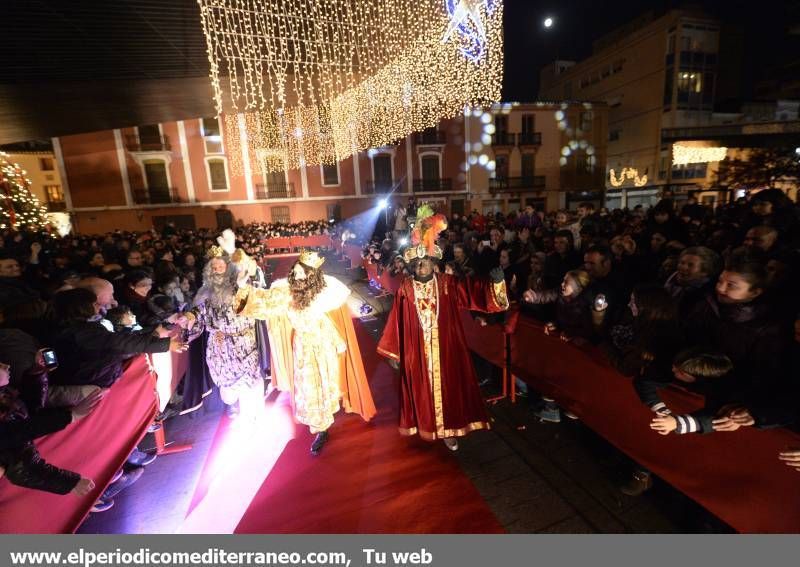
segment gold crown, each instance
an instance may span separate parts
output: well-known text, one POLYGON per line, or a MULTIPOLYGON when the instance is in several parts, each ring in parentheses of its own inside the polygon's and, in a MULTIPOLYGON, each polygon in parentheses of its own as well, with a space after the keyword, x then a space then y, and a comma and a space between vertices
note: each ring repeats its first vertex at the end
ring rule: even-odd
POLYGON ((220 258, 224 256, 226 252, 219 246, 215 245, 210 247, 206 254, 206 259, 220 258))
POLYGON ((322 264, 324 263, 325 259, 316 252, 307 250, 303 250, 300 254, 299 259, 298 259, 300 263, 314 269, 319 269, 322 264))
POLYGON ((435 244, 433 253, 429 253, 427 249, 423 244, 420 244, 415 246, 409 246, 403 254, 403 256, 407 264, 414 260, 429 257, 441 260, 443 256, 441 249, 435 244))

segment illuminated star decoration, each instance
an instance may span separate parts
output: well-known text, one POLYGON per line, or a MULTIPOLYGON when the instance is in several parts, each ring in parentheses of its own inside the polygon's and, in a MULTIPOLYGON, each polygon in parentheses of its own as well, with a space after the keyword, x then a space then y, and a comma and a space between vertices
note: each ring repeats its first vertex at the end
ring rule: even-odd
POLYGON ((463 55, 474 62, 478 62, 484 54, 488 40, 486 30, 481 15, 481 8, 485 6, 489 16, 494 10, 497 0, 445 0, 446 8, 450 19, 450 23, 442 39, 442 43, 446 42, 457 32, 468 45, 460 49, 463 55))

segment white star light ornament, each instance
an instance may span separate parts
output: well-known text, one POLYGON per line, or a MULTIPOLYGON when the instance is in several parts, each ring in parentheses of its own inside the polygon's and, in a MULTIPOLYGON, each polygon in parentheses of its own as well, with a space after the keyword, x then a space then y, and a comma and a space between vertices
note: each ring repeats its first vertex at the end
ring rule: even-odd
POLYGON ((487 0, 460 0, 451 16, 451 21, 442 39, 442 43, 446 43, 461 25, 470 21, 473 23, 481 40, 485 42, 488 40, 486 32, 481 16, 481 8, 487 4, 487 0))

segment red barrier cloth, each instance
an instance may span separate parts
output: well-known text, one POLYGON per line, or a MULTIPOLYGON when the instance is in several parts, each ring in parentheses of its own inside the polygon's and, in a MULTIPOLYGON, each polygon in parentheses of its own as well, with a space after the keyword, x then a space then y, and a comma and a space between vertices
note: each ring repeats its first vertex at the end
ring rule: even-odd
POLYGON ((92 414, 61 431, 39 439, 36 444, 43 458, 53 465, 77 472, 95 481, 97 487, 89 496, 81 498, 68 494, 63 496, 35 490, 20 488, 10 484, 6 478, 0 479, 0 533, 72 533, 78 528, 97 498, 107 487, 116 471, 120 469, 133 449, 144 436, 156 412, 154 379, 149 372, 144 356, 134 359, 123 375, 92 414))
POLYGON ((280 237, 278 238, 271 238, 265 240, 265 246, 269 249, 287 249, 291 248, 291 239, 288 237, 280 237))
POLYGON ((388 270, 386 270, 381 274, 379 282, 382 288, 386 291, 391 294, 395 294, 400 287, 402 283, 405 276, 392 276, 388 270))
POLYGON ((477 321, 469 311, 461 310, 460 315, 467 343, 472 351, 484 359, 497 366, 502 368, 506 365, 505 348, 505 337, 503 331, 503 326, 498 324, 483 326, 477 321))
MULTIPOLYGON (((694 434, 662 436, 648 428, 654 414, 641 403, 632 386, 631 379, 623 376, 610 366, 601 352, 593 347, 581 348, 543 334, 540 324, 522 316, 511 339, 511 371, 544 394, 555 398, 560 405, 573 412, 589 427, 632 458, 699 503, 740 532, 751 533, 800 533, 800 491, 798 487, 798 473, 778 460, 778 453, 790 447, 800 447, 800 435, 785 429, 759 430, 747 427, 731 433, 694 434)), ((662 397, 673 411, 686 412, 702 407, 702 399, 683 390, 671 388, 664 391, 662 397)), ((478 349, 485 340, 472 335, 470 344, 478 349)))
POLYGON ((355 268, 361 265, 362 261, 362 257, 361 256, 362 250, 360 246, 352 244, 345 244, 343 248, 343 252, 346 257, 350 260, 351 269, 355 268))
POLYGON ((292 248, 330 248, 332 245, 330 236, 324 235, 311 235, 313 236, 295 237, 291 237, 290 240, 292 248))
POLYGON ((378 270, 377 264, 372 264, 365 261, 364 264, 369 281, 372 282, 379 283, 379 279, 378 270))

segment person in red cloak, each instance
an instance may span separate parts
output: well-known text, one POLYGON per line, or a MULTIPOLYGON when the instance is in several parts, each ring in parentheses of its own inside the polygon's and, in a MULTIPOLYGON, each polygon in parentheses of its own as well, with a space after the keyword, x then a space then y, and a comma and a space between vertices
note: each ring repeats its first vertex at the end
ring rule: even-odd
MULTIPOLYGON (((459 314, 460 308, 491 313, 505 311, 509 306, 502 269, 492 270, 490 281, 467 277, 462 280, 447 274, 435 273, 434 262, 443 256, 428 234, 415 234, 412 246, 403 253, 407 263, 412 265, 412 275, 404 280, 396 294, 378 349, 400 373, 400 434, 417 435, 426 440, 442 439, 453 452, 458 449, 457 438, 476 430, 489 428, 489 421, 471 360, 459 314)), ((441 222, 421 222, 418 217, 418 225, 440 228, 441 222)))

